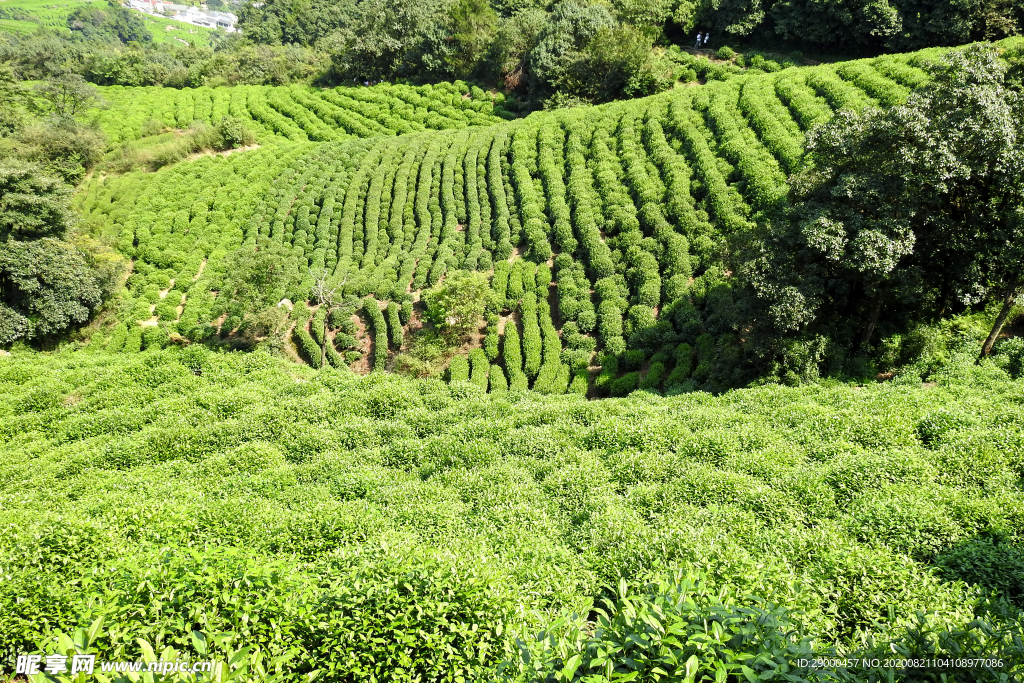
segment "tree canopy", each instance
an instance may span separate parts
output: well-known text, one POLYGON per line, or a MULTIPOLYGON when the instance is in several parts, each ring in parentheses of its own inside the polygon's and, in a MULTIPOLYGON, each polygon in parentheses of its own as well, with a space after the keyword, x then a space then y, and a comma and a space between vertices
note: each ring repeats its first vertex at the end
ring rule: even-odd
POLYGON ((748 273, 761 297, 769 303, 768 318, 777 331, 804 329, 817 323, 835 327, 841 319, 859 320, 860 343, 869 341, 883 307, 922 307, 929 299, 940 312, 979 303, 995 292, 1015 300, 1024 276, 1024 109, 1020 93, 1006 84, 1006 68, 990 46, 974 46, 965 51, 953 51, 931 68, 933 80, 912 95, 906 105, 883 111, 844 112, 811 133, 806 144, 811 165, 794 180, 790 207, 783 218, 771 222, 762 242, 763 254, 753 262, 748 273))
MULTIPOLYGON (((70 207, 71 188, 62 181, 44 174, 38 166, 15 160, 0 161, 0 345, 18 340, 51 336, 75 324, 85 322, 102 301, 103 295, 110 292, 112 280, 120 277, 120 259, 112 259, 97 245, 94 253, 88 253, 66 240, 74 222, 70 207)), ((90 240, 80 240, 83 246, 90 240)))
POLYGON ((72 325, 85 322, 101 302, 102 294, 95 274, 80 251, 66 242, 48 237, 25 242, 11 240, 0 244, 0 344, 6 344, 19 339, 30 339, 54 334, 72 325))
POLYGON ((487 304, 489 285, 487 278, 483 273, 459 270, 448 274, 442 282, 424 293, 428 316, 445 336, 455 339, 461 339, 479 327, 487 304))
POLYGON ((0 164, 0 242, 37 239, 45 237, 63 238, 74 223, 69 206, 71 190, 63 181, 40 174, 37 166, 11 159, 0 164))
POLYGON ((67 27, 87 39, 118 40, 126 44, 130 42, 147 43, 153 39, 140 14, 112 0, 108 0, 106 6, 95 3, 77 7, 67 17, 67 27))
POLYGON ((236 315, 254 313, 276 304, 288 295, 299 282, 293 266, 294 258, 288 249, 279 244, 265 244, 243 247, 228 255, 226 263, 226 276, 225 286, 220 295, 229 305, 229 312, 236 315))

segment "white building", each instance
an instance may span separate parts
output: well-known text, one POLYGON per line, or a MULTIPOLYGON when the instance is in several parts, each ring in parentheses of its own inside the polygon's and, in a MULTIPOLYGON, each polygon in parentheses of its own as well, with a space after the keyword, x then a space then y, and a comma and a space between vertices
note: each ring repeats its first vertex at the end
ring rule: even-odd
POLYGON ((237 16, 231 13, 205 10, 192 6, 177 4, 162 0, 129 0, 129 7, 138 11, 156 16, 165 17, 169 15, 174 20, 189 24, 213 29, 221 28, 230 33, 236 31, 235 25, 237 21, 237 16))

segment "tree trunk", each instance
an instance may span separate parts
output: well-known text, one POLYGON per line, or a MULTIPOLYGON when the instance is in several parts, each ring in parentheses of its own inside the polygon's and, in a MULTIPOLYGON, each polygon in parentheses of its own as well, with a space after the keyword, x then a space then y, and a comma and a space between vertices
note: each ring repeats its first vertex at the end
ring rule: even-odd
POLYGON ((991 354, 995 342, 998 338, 1007 319, 1014 305, 1015 300, 1020 288, 1020 282, 1017 278, 1010 285, 1004 298, 1003 306, 997 318, 989 335, 985 341, 978 359, 980 361, 991 354))
POLYGON ((879 293, 874 302, 870 314, 860 341, 863 347, 868 344, 876 326, 878 321, 882 304, 882 298, 879 293))

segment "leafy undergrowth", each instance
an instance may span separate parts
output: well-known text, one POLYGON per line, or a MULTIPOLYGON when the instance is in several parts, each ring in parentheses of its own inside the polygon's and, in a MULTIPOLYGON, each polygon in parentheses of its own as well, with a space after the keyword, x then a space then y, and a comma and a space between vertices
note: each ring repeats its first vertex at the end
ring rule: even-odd
POLYGON ((861 657, 994 656, 1001 666, 895 671, 895 680, 935 680, 943 672, 963 680, 1011 680, 1022 673, 1021 627, 1024 521, 1024 385, 995 366, 953 358, 924 385, 917 376, 864 387, 836 384, 758 387, 715 396, 698 392, 666 398, 643 393, 599 402, 522 392, 486 396, 477 385, 294 366, 263 353, 219 354, 196 346, 124 355, 71 352, 43 355, 18 350, 0 359, 0 428, 5 464, 0 473, 0 672, 11 672, 17 653, 89 649, 102 660, 143 658, 141 645, 244 662, 240 680, 302 680, 318 670, 322 680, 882 680, 883 668, 813 669, 799 660, 838 651, 861 657))

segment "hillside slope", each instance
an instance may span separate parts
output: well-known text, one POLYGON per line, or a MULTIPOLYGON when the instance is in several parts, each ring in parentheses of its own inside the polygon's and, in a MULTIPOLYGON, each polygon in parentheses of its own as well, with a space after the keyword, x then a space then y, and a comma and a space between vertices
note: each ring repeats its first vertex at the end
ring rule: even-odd
MULTIPOLYGON (((5 0, 0 7, 0 31, 14 31, 28 33, 35 31, 40 26, 67 32, 67 21, 69 14, 76 10, 102 0, 5 0)), ((139 13, 138 16, 149 31, 155 43, 174 42, 194 46, 209 46, 215 30, 208 28, 189 24, 171 19, 139 13)))
POLYGON ((261 143, 288 141, 331 141, 355 137, 367 137, 499 123, 512 116, 500 108, 505 96, 485 92, 479 88, 459 82, 420 86, 381 84, 369 87, 341 87, 321 89, 304 86, 253 86, 182 88, 109 86, 99 89, 108 106, 95 111, 95 118, 112 144, 140 139, 144 128, 154 126, 184 129, 196 122, 215 123, 225 116, 237 118, 254 129, 261 143))
MULTIPOLYGON (((135 333, 173 281, 174 306, 164 306, 155 322, 196 339, 232 333, 215 296, 223 284, 225 256, 243 245, 281 245, 290 253, 298 284, 288 295, 294 302, 307 299, 312 273, 324 268, 345 280, 346 293, 408 303, 452 269, 488 271, 496 304, 484 334, 490 384, 528 386, 544 392, 586 391, 593 350, 601 347, 624 359, 625 367, 608 367, 597 383, 614 393, 626 393, 640 384, 656 389, 706 382, 714 365, 734 366, 739 350, 725 265, 727 237, 749 230, 758 213, 786 200, 788 174, 800 166, 804 133, 839 109, 897 104, 927 78, 920 66, 939 50, 741 77, 628 102, 543 113, 499 125, 337 142, 283 144, 225 158, 204 158, 156 173, 92 179, 76 199, 89 227, 114 241, 135 264, 121 318, 135 333)), ((332 137, 327 116, 308 125, 332 137)), ((309 313, 299 311, 297 333, 302 337, 309 313)), ((268 98, 286 96, 267 89, 268 98)))

